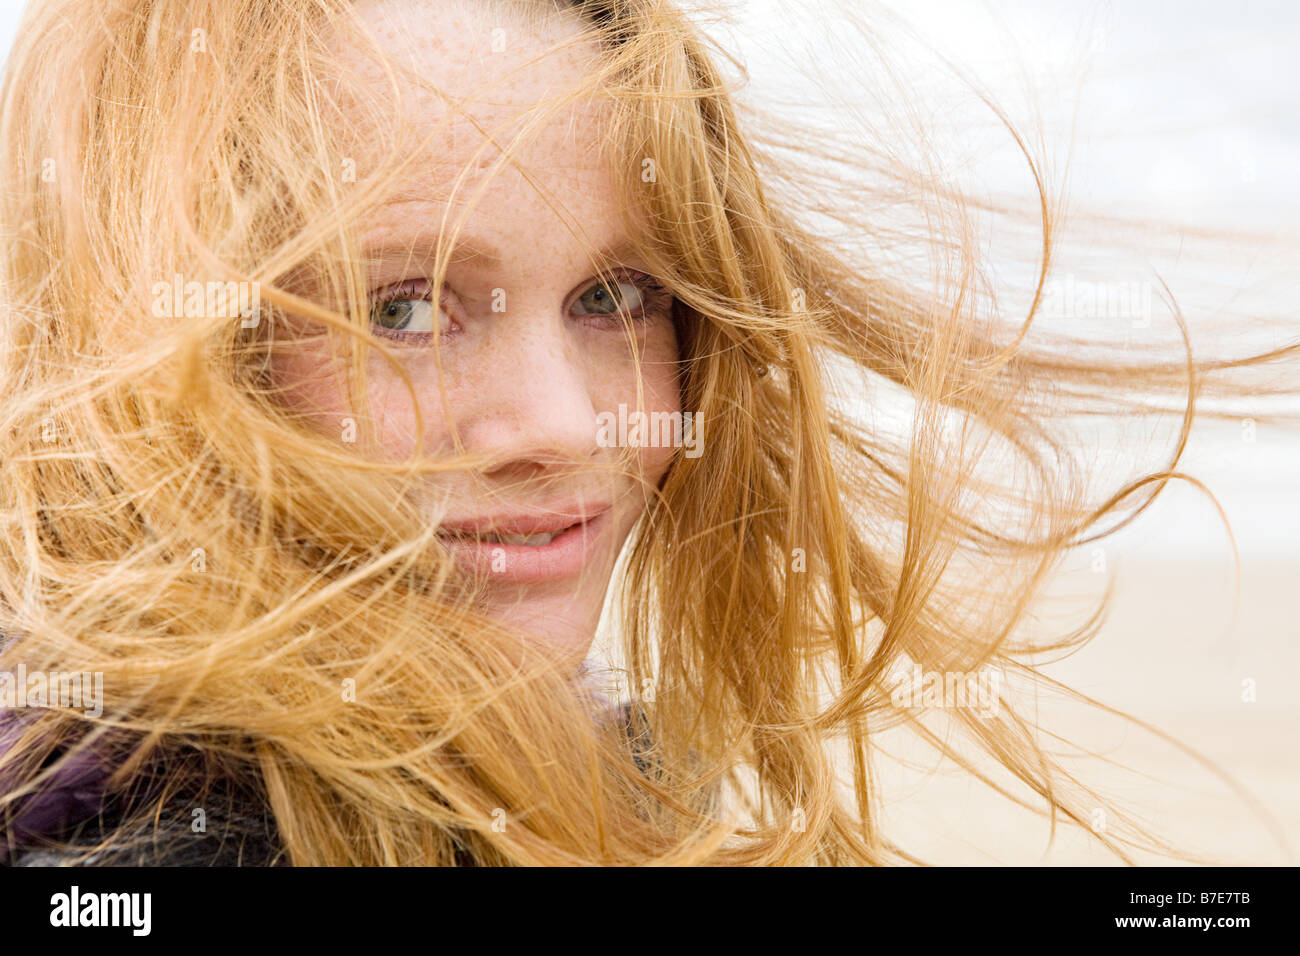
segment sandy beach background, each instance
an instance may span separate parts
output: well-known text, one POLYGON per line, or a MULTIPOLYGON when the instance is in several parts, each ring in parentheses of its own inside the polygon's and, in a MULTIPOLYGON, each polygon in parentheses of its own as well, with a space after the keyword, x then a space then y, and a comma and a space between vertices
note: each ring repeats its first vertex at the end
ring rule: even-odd
MULTIPOLYGON (((1091 758, 1069 764, 1082 778, 1114 802, 1099 805, 1104 813, 1117 804, 1139 813, 1178 847, 1228 864, 1294 864, 1300 844, 1300 624, 1295 613, 1300 560, 1261 559, 1243 567, 1241 612, 1232 623, 1232 573, 1227 561, 1124 558, 1110 618, 1096 639, 1067 660, 1046 669, 1055 678, 1169 734, 1214 763, 1254 800, 1254 804, 1194 759, 1158 737, 1110 716, 1054 698, 1039 701, 1039 723, 1137 773, 1091 758), (1255 681, 1255 702, 1242 700, 1245 680, 1255 681)), ((1120 862, 1075 827, 1060 830, 1050 847, 1047 818, 1020 809, 958 770, 900 740, 886 749, 916 762, 910 766, 882 761, 881 783, 888 794, 888 830, 903 846, 931 862, 954 864, 1111 864, 1120 862)), ((1065 574, 1056 590, 1074 597, 1087 593, 1087 570, 1065 574)), ((1140 863, 1177 863, 1159 856, 1138 856, 1140 863)))

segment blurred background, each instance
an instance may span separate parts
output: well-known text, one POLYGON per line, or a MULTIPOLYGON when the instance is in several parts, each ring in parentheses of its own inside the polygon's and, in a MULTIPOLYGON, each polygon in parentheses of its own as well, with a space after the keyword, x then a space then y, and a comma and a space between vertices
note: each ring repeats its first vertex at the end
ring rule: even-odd
MULTIPOLYGON (((918 0, 878 4, 744 0, 716 30, 741 52, 755 101, 785 103, 794 114, 827 97, 839 101, 829 109, 861 125, 892 123, 898 102, 872 92, 882 85, 856 24, 865 17, 903 87, 916 92, 908 107, 932 130, 947 173, 978 196, 1033 198, 1028 166, 1004 128, 950 73, 961 70, 1047 158, 1054 180, 1068 179, 1069 212, 1156 225, 1146 234, 1083 230, 1085 249, 1067 247, 1059 268, 1088 268, 1088 242, 1115 240, 1119 253, 1080 277, 1156 288, 1150 323, 1094 319, 1096 330, 1112 338, 1176 334, 1155 277, 1166 282, 1196 332, 1209 321, 1219 330, 1207 349, 1266 350, 1300 338, 1300 7, 1284 2, 1022 0, 918 0)), ((1098 637, 1070 658, 1044 666, 1046 673, 1192 748, 1057 696, 1041 695, 1028 702, 1028 712, 1070 744, 1040 733, 1040 741, 1101 794, 1089 823, 1104 829, 1118 806, 1131 808, 1181 846, 1216 861, 1250 864, 1295 863, 1300 838, 1300 432, 1255 419, 1270 401, 1196 428, 1179 469, 1205 483, 1224 510, 1189 483, 1173 483, 1134 525, 1068 559, 1038 614, 1046 633, 1076 623, 1112 573, 1118 582, 1114 602, 1098 637), (1237 577, 1224 518, 1230 523, 1240 558, 1240 602, 1233 603, 1237 577)), ((935 863, 1114 863, 1077 831, 1052 834, 1046 820, 1019 809, 902 735, 891 734, 880 783, 888 798, 890 830, 908 849, 935 863)), ((1160 466, 1177 432, 1148 433, 1134 423, 1098 443, 1098 473, 1132 477, 1137 462, 1160 466)), ((989 256, 1026 252, 992 237, 989 256)))
MULTIPOLYGON (((920 0, 874 5, 826 0, 731 0, 707 28, 748 70, 747 95, 757 102, 841 115, 848 105, 867 123, 881 104, 866 97, 863 49, 853 28, 841 28, 845 9, 869 21, 919 96, 911 105, 938 130, 935 146, 951 157, 963 183, 993 195, 1032 196, 1026 164, 987 112, 982 124, 936 66, 935 52, 979 81, 1019 126, 1038 128, 1067 173, 1073 208, 1167 223, 1162 242, 1131 251, 1131 274, 1149 283, 1157 273, 1176 293, 1219 322, 1250 314, 1271 317, 1267 327, 1242 320, 1234 335, 1238 344, 1265 347, 1300 336, 1300 264, 1295 257, 1300 227, 1300 6, 1281 0, 1214 3, 1203 0, 989 0, 920 0), (1197 255, 1197 235, 1207 229, 1240 236, 1197 255)), ((1092 753, 1077 769, 1103 793, 1090 823, 1103 829, 1119 805, 1133 808, 1183 846, 1232 863, 1295 863, 1300 840, 1300 434, 1256 421, 1247 407, 1239 418, 1197 429, 1182 467, 1214 491, 1234 532, 1241 562, 1241 602, 1234 607, 1234 565, 1222 518, 1203 492, 1175 483, 1134 527, 1068 561, 1057 585, 1063 623, 1116 572, 1120 587, 1099 638, 1068 659, 1046 666, 1049 674, 1181 741, 1198 757, 1149 732, 1060 699, 1036 699, 1037 718, 1092 753)), ((886 737, 880 784, 887 795, 888 831, 911 852, 936 863, 1114 863, 1080 834, 1050 834, 1048 824, 899 737, 886 737)), ((1121 471, 1136 455, 1151 455, 1151 439, 1129 433, 1108 448, 1121 471)), ((0 0, 0 50, 8 50, 24 3, 0 0)), ((1051 750, 1068 755, 1077 750, 1043 738, 1051 750)), ((1161 434, 1153 446, 1168 449, 1174 435, 1161 434)))

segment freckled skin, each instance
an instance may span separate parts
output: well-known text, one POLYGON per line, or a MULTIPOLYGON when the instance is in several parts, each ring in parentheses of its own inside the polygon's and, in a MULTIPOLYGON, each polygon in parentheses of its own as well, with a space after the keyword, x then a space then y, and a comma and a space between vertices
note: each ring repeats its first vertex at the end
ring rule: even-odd
MULTIPOLYGON (((613 503, 600 544, 580 575, 534 583, 489 583, 488 612, 579 660, 589 649, 617 552, 646 504, 646 488, 633 477, 596 469, 618 461, 622 450, 598 446, 597 415, 620 408, 678 412, 677 342, 666 310, 646 319, 637 330, 636 351, 620 323, 594 323, 574 301, 597 282, 590 253, 627 239, 613 180, 596 158, 605 116, 599 101, 580 100, 557 111, 491 180, 481 170, 500 156, 494 145, 476 157, 483 135, 463 116, 443 127, 400 195, 358 224, 363 244, 417 246, 436 238, 456 174, 471 169, 454 196, 449 225, 482 183, 488 182, 461 231, 501 252, 499 263, 480 257, 453 259, 444 278, 452 329, 439 343, 396 347, 424 412, 424 446, 429 452, 452 449, 452 419, 467 451, 491 453, 495 465, 478 480, 436 478, 450 500, 448 514, 457 518, 550 508, 566 502, 613 503)), ((531 64, 555 40, 579 36, 578 22, 556 16, 535 27, 504 5, 426 0, 359 2, 356 11, 389 52, 447 95, 446 99, 403 85, 403 112, 424 136, 448 116, 448 102, 458 102, 499 143, 508 143, 537 101, 575 87, 596 62, 598 49, 585 39, 531 64), (505 50, 492 53, 493 29, 504 31, 505 50)), ((339 434, 340 420, 354 413, 346 399, 347 361, 329 354, 325 337, 304 335, 276 343, 271 363, 288 402, 328 433, 339 434)), ((406 387, 388 362, 374 353, 367 360, 368 395, 380 436, 376 454, 402 459, 415 445, 415 416, 406 387)), ((372 290, 384 289, 414 278, 432 280, 434 271, 400 251, 373 262, 372 290)), ((668 447, 636 449, 633 467, 651 488, 663 477, 674 451, 668 447)), ((390 98, 384 75, 358 50, 343 51, 364 76, 364 94, 390 98)), ((339 131, 364 147, 368 131, 363 127, 339 131)), ((634 258, 622 264, 646 272, 634 258)))

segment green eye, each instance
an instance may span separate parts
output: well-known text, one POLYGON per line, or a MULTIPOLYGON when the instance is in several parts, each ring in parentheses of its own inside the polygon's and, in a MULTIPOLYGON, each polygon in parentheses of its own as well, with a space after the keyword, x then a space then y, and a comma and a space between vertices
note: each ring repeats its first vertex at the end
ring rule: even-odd
POLYGON ((578 300, 588 314, 605 315, 616 313, 621 309, 631 312, 635 312, 643 307, 642 292, 635 283, 628 281, 621 281, 616 283, 598 283, 587 290, 578 300))
POLYGON ((424 298, 398 297, 377 303, 371 310, 371 323, 385 330, 417 333, 439 331, 446 332, 451 324, 449 318, 443 310, 439 308, 435 319, 433 304, 424 298))

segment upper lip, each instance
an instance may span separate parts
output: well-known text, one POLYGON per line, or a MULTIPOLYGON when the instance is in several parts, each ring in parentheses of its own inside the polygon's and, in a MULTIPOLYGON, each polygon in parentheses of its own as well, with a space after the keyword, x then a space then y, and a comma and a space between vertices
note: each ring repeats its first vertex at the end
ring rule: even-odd
POLYGON ((578 524, 585 524, 609 509, 609 504, 596 507, 569 507, 487 516, 480 516, 442 521, 439 531, 444 534, 463 535, 507 534, 528 535, 560 532, 578 524))

